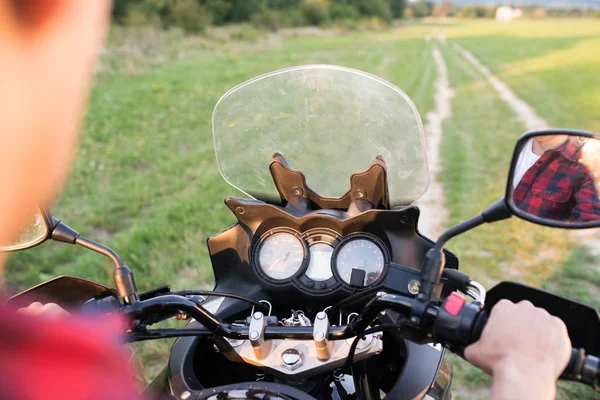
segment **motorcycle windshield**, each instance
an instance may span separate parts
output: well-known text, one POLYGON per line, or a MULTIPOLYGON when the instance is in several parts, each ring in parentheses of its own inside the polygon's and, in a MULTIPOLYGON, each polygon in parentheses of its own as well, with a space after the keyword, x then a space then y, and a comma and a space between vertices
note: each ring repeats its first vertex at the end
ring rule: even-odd
POLYGON ((308 186, 322 197, 339 198, 350 190, 350 178, 352 174, 366 170, 376 156, 382 155, 387 166, 388 187, 391 206, 410 205, 425 192, 430 181, 421 118, 413 102, 403 91, 385 80, 357 70, 329 65, 308 65, 285 69, 259 76, 228 91, 218 102, 213 112, 212 123, 217 163, 221 174, 227 182, 250 197, 272 203, 280 203, 281 199, 270 174, 269 165, 275 152, 282 153, 291 168, 303 172, 308 186))

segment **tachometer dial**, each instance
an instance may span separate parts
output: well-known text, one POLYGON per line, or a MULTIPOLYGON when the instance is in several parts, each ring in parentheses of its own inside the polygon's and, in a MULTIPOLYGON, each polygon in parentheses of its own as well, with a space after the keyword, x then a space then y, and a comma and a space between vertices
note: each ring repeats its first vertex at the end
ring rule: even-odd
POLYGON ((353 271, 358 270, 364 271, 364 277, 363 286, 371 285, 377 281, 383 273, 386 262, 386 258, 383 250, 374 240, 367 237, 360 236, 348 240, 342 243, 336 252, 335 261, 335 267, 337 274, 345 283, 350 284, 353 271))
POLYGON ((285 280, 290 278, 297 274, 304 264, 306 257, 306 249, 302 239, 291 233, 285 232, 279 232, 270 235, 262 242, 258 251, 258 265, 263 273, 270 278, 274 280, 285 280))

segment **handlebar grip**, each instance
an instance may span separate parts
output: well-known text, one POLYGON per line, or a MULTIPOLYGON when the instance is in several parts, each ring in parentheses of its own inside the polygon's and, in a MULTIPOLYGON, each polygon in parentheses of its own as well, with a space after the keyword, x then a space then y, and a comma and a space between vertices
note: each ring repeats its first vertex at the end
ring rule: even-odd
POLYGON ((483 310, 480 311, 475 320, 471 334, 471 343, 475 343, 479 340, 486 325, 488 320, 488 314, 483 310))
POLYGON ((582 366, 585 355, 583 351, 575 348, 572 348, 570 359, 565 369, 561 375, 561 379, 574 380, 582 366))
MULTIPOLYGON (((564 380, 569 380, 581 382, 589 385, 600 391, 600 358, 590 355, 586 355, 584 350, 573 348, 569 362, 559 379, 564 380)), ((471 337, 471 343, 478 341, 487 323, 488 317, 486 311, 481 311, 474 321, 471 337)))
MULTIPOLYGON (((479 340, 486 325, 488 320, 488 314, 483 310, 477 310, 473 307, 465 306, 457 316, 452 317, 442 309, 438 315, 438 320, 434 328, 434 332, 436 336, 446 340, 446 343, 465 347, 479 340)), ((584 349, 577 349, 573 348, 569 362, 563 373, 560 377, 561 380, 568 380, 580 382, 588 385, 600 391, 600 358, 590 355, 586 355, 584 349)))
POLYGON ((598 390, 600 390, 600 358, 590 355, 586 355, 584 350, 573 348, 572 350, 570 359, 565 369, 559 379, 565 380, 569 380, 581 382, 589 385, 598 390))
POLYGON ((435 338, 446 345, 461 347, 465 347, 473 343, 479 339, 484 328, 487 322, 487 315, 485 311, 481 310, 480 305, 475 303, 467 303, 461 306, 460 312, 457 312, 450 307, 450 312, 448 311, 445 303, 439 310, 433 326, 432 332, 435 338))

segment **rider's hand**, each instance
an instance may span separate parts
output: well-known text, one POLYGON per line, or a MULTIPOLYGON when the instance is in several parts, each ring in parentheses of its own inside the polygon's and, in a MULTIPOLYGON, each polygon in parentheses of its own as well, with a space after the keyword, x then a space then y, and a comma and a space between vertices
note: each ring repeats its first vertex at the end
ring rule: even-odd
POLYGON ((516 304, 506 300, 502 300, 493 307, 490 317, 479 341, 466 348, 464 354, 467 360, 493 376, 493 384, 490 398, 531 399, 554 399, 556 388, 556 381, 568 363, 571 352, 571 345, 567 330, 562 320, 552 316, 546 311, 535 307, 527 300, 516 304))
POLYGON ((61 318, 69 315, 69 313, 57 304, 53 303, 49 303, 43 304, 39 302, 35 302, 26 307, 16 311, 21 314, 34 316, 37 315, 42 315, 47 317, 56 318, 61 318))

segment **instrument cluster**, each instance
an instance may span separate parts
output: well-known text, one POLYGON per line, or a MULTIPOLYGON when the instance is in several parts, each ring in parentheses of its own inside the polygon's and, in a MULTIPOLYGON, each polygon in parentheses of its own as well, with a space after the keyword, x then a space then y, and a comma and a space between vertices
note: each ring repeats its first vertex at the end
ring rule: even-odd
POLYGON ((381 281, 387 270, 390 260, 389 250, 378 237, 367 233, 356 233, 343 237, 328 229, 315 229, 302 233, 286 228, 277 228, 264 233, 253 247, 252 262, 256 272, 265 280, 274 285, 293 283, 312 292, 319 291, 330 291, 338 287, 343 286, 352 290, 369 287, 381 281))

